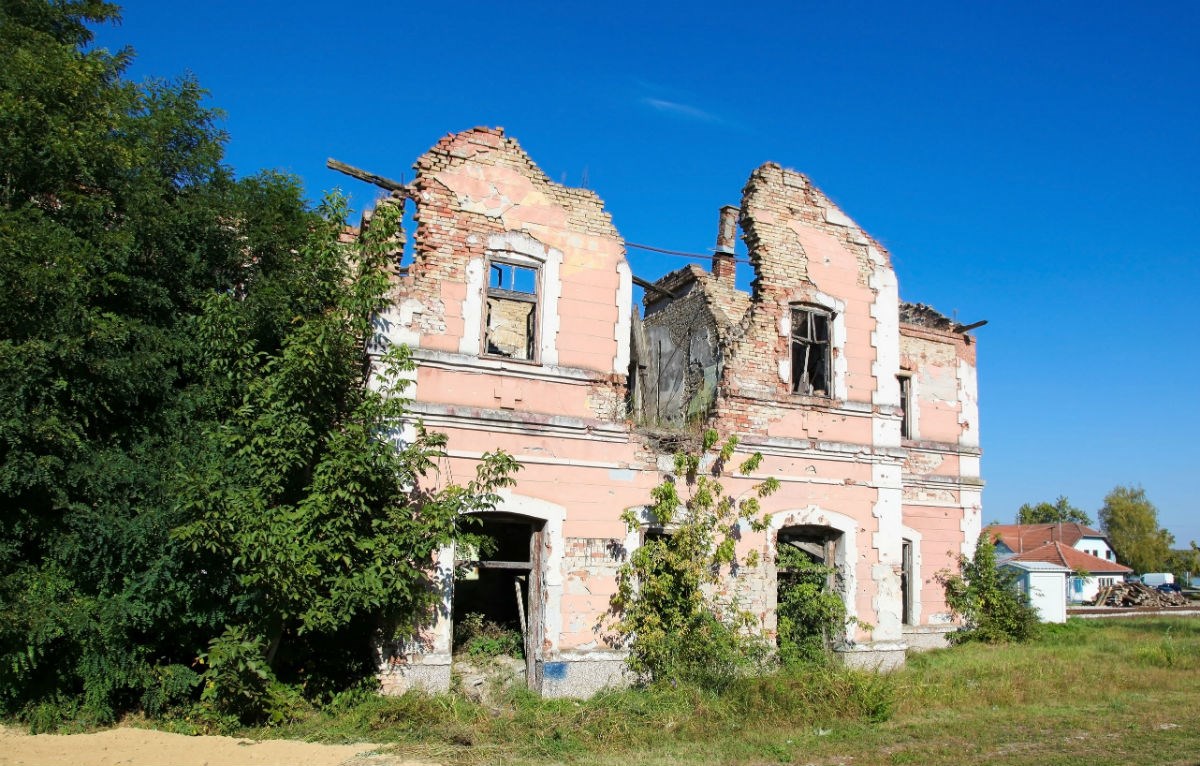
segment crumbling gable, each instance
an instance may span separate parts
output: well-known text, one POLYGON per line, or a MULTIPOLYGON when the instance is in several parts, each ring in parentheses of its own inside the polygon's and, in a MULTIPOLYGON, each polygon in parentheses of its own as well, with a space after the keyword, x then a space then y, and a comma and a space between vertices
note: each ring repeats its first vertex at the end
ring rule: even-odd
POLYGON ((635 322, 633 352, 631 409, 642 425, 675 427, 707 421, 712 412, 724 366, 724 355, 729 344, 739 333, 750 304, 749 296, 734 286, 732 269, 725 275, 708 273, 698 266, 691 264, 659 279, 644 295, 644 322, 635 322))
POLYGON ((550 181, 521 148, 500 129, 477 129, 445 137, 415 163, 416 177, 407 190, 416 224, 412 261, 396 285, 396 307, 390 318, 394 339, 446 363, 479 363, 496 370, 522 369, 538 381, 508 382, 489 391, 448 389, 433 371, 427 374, 435 389, 446 394, 443 402, 488 407, 498 402, 504 408, 561 412, 563 392, 550 380, 575 369, 567 410, 574 416, 613 419, 623 414, 630 331, 628 313, 614 310, 631 304, 632 284, 622 241, 598 197, 592 191, 565 187, 550 181))

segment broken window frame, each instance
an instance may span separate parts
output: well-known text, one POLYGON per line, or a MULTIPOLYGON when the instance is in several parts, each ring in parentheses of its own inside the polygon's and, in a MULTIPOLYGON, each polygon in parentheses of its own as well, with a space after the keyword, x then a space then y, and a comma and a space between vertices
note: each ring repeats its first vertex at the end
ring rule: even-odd
POLYGON ((912 375, 908 373, 902 373, 896 376, 899 386, 900 418, 900 433, 901 439, 910 440, 915 438, 913 413, 912 384, 912 375))
POLYGON ((484 299, 483 334, 483 351, 482 356, 524 363, 539 364, 539 330, 541 307, 541 270, 539 266, 517 260, 495 257, 488 260, 486 271, 487 276, 484 299), (524 356, 514 353, 507 353, 493 343, 492 301, 502 301, 525 304, 530 306, 526 321, 524 356), (520 289, 518 275, 522 272, 528 272, 532 280, 532 292, 520 289), (508 287, 504 285, 506 275, 509 283, 508 287))
POLYGON ((810 305, 792 305, 791 310, 790 350, 791 360, 790 391, 794 394, 829 399, 833 398, 833 348, 832 335, 835 313, 827 309, 810 305), (822 380, 813 383, 813 373, 821 373, 822 380), (822 325, 824 331, 822 336, 820 329, 822 325), (798 325, 804 328, 798 331, 798 325))
POLYGON ((915 599, 914 576, 914 554, 915 546, 913 541, 903 537, 901 547, 901 624, 906 625, 914 625, 914 603, 915 599))

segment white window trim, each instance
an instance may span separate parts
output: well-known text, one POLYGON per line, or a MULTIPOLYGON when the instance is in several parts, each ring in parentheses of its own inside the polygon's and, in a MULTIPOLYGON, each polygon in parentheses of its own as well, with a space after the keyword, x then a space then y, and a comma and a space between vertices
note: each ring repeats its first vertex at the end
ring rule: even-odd
POLYGON ((793 309, 815 308, 831 314, 830 343, 832 395, 828 399, 844 401, 848 398, 847 377, 848 364, 845 351, 847 333, 845 322, 845 302, 816 290, 793 296, 785 305, 786 309, 781 316, 778 329, 779 335, 787 340, 788 355, 779 360, 779 375, 782 382, 791 388, 791 326, 793 309))
POLYGON ((464 329, 459 349, 462 354, 484 357, 484 308, 487 296, 487 267, 492 260, 538 269, 537 346, 534 359, 530 363, 552 366, 558 365, 557 338, 560 325, 558 307, 562 289, 560 272, 563 256, 561 251, 545 245, 523 232, 507 232, 489 236, 485 257, 469 260, 466 270, 466 290, 462 310, 464 329))

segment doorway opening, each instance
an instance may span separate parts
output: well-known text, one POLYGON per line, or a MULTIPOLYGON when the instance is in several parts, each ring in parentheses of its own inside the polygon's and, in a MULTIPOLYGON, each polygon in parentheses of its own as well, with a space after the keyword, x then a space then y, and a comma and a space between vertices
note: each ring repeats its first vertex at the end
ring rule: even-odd
POLYGON ((787 664, 824 662, 835 647, 844 638, 847 612, 842 595, 842 584, 837 562, 843 533, 829 527, 810 525, 798 525, 781 529, 777 535, 776 588, 777 644, 781 661, 787 664))
POLYGON ((517 516, 488 514, 477 531, 491 541, 479 549, 461 551, 457 562, 452 611, 454 656, 480 660, 506 656, 523 661, 526 683, 530 688, 538 688, 536 659, 542 638, 542 593, 539 555, 543 521, 517 516))

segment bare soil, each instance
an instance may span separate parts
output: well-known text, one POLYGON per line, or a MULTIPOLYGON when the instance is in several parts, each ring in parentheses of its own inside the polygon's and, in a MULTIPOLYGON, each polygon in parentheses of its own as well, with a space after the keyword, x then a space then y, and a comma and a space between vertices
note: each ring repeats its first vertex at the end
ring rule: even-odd
POLYGON ((215 736, 192 736, 126 727, 85 734, 61 735, 46 734, 30 735, 17 728, 0 727, 0 766, 161 766, 168 763, 174 766, 436 766, 432 764, 407 759, 383 746, 367 743, 332 745, 284 740, 254 740, 215 736))

